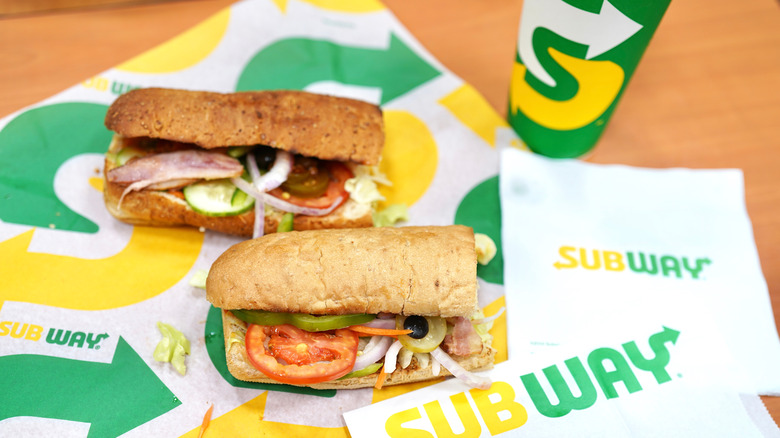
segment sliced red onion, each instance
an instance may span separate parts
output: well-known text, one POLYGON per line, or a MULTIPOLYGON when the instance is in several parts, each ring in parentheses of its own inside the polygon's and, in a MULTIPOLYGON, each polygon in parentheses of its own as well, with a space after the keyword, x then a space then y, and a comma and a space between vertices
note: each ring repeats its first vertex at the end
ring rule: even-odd
POLYGON ((393 342, 393 338, 385 336, 373 336, 369 342, 365 347, 362 354, 357 357, 354 365, 352 371, 360 370, 378 361, 383 358, 393 342))
POLYGON ((257 170, 258 177, 252 176, 253 184, 262 192, 266 192, 276 188, 286 181, 291 170, 293 161, 292 154, 286 151, 281 150, 277 150, 273 166, 266 174, 260 176, 258 168, 253 154, 249 154, 250 175, 253 167, 257 170))
POLYGON ((478 325, 487 324, 492 322, 501 316, 506 309, 505 307, 501 307, 498 312, 491 316, 480 319, 472 320, 472 324, 478 325))
POLYGON ((268 194, 261 192, 252 184, 240 178, 232 178, 231 182, 244 192, 261 202, 266 203, 277 209, 288 212, 310 216, 321 216, 329 214, 339 206, 343 199, 340 195, 331 206, 322 209, 318 208, 304 207, 298 206, 268 194))
POLYGON ((385 373, 391 373, 395 371, 398 353, 402 347, 401 341, 395 340, 388 349, 385 355, 384 368, 385 373))
POLYGON ((259 168, 256 161, 256 158, 253 152, 249 152, 247 155, 247 163, 250 177, 253 183, 258 180, 261 176, 259 168))
POLYGON ((232 178, 231 181, 237 187, 244 192, 258 200, 264 200, 268 196, 263 193, 259 191, 250 183, 241 178, 232 178))
MULTIPOLYGON (((256 198, 254 210, 255 214, 255 219, 253 227, 253 238, 261 237, 264 233, 265 217, 265 206, 263 200, 256 198)), ((250 152, 247 156, 247 160, 250 176, 253 183, 257 188, 257 182, 261 177, 254 153, 250 152)))
POLYGON ((431 362, 432 374, 434 376, 438 376, 440 373, 441 364, 431 355, 431 359, 430 357, 431 362))
POLYGON ((309 216, 323 216, 331 213, 341 204, 344 198, 340 195, 328 208, 322 208, 302 207, 282 200, 271 195, 268 195, 264 197, 266 203, 280 210, 297 214, 309 216))
POLYGON ((375 319, 367 323, 359 324, 362 326, 385 329, 395 329, 396 325, 395 324, 395 319, 375 319))
POLYGON ((439 347, 431 351, 431 356, 454 376, 471 387, 482 389, 489 389, 493 382, 488 378, 479 376, 466 370, 439 347))
POLYGON ((264 203, 260 200, 256 198, 254 207, 255 215, 253 230, 253 238, 257 238, 263 236, 264 232, 265 220, 265 207, 264 203))

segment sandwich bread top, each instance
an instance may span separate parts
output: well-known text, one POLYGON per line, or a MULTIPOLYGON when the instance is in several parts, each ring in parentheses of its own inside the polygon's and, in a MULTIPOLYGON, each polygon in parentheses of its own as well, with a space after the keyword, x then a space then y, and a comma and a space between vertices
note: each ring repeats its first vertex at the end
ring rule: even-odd
POLYGON ((470 227, 454 225, 431 227, 390 227, 355 229, 338 229, 277 233, 241 242, 231 247, 216 260, 209 271, 207 282, 207 299, 217 307, 225 309, 254 309, 281 312, 320 314, 383 313, 449 317, 471 315, 477 308, 476 252, 473 231, 470 227))
POLYGON ((252 91, 227 94, 212 92, 156 88, 135 89, 119 96, 110 107, 104 120, 107 128, 125 137, 150 137, 195 144, 204 148, 263 144, 279 149, 327 160, 350 161, 370 165, 378 164, 385 137, 381 108, 363 101, 298 91, 252 91))

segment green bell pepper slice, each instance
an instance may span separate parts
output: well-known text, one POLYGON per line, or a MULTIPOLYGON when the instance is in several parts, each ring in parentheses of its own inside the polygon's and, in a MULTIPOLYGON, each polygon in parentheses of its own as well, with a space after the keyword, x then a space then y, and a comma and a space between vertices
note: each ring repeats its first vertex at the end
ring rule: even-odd
POLYGON ((289 212, 284 214, 277 228, 278 233, 284 232, 293 231, 293 226, 294 214, 289 212))
POLYGON ((364 368, 359 370, 353 371, 338 379, 341 380, 356 377, 361 377, 372 374, 378 371, 384 364, 382 363, 375 363, 370 365, 369 365, 364 368))
POLYGON ((230 310, 233 314, 244 322, 261 325, 274 325, 291 324, 303 330, 314 332, 332 330, 343 328, 354 325, 366 323, 375 319, 375 315, 368 314, 324 315, 318 316, 316 315, 280 312, 273 312, 258 310, 230 310))

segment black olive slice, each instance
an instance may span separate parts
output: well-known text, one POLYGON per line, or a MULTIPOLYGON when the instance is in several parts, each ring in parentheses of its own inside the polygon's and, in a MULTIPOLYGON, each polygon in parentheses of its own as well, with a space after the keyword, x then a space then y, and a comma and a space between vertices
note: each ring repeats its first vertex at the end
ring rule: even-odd
POLYGON ((407 317, 404 321, 404 326, 403 326, 405 330, 411 330, 413 331, 407 335, 414 339, 420 339, 424 337, 428 334, 429 328, 428 322, 425 317, 414 315, 407 317))

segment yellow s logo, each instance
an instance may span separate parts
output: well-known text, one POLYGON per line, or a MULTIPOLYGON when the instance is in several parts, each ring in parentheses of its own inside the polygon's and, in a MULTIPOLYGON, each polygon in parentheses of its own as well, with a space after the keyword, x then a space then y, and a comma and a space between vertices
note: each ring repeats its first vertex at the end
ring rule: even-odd
POLYGON ((621 67, 610 61, 600 61, 584 60, 567 55, 549 47, 549 52, 553 59, 574 76, 579 85, 576 95, 571 99, 564 101, 550 99, 533 89, 525 80, 526 67, 516 62, 513 69, 510 93, 510 108, 513 113, 521 112, 538 124, 551 129, 562 130, 573 130, 592 123, 605 112, 617 96, 624 82, 625 74, 621 67))

